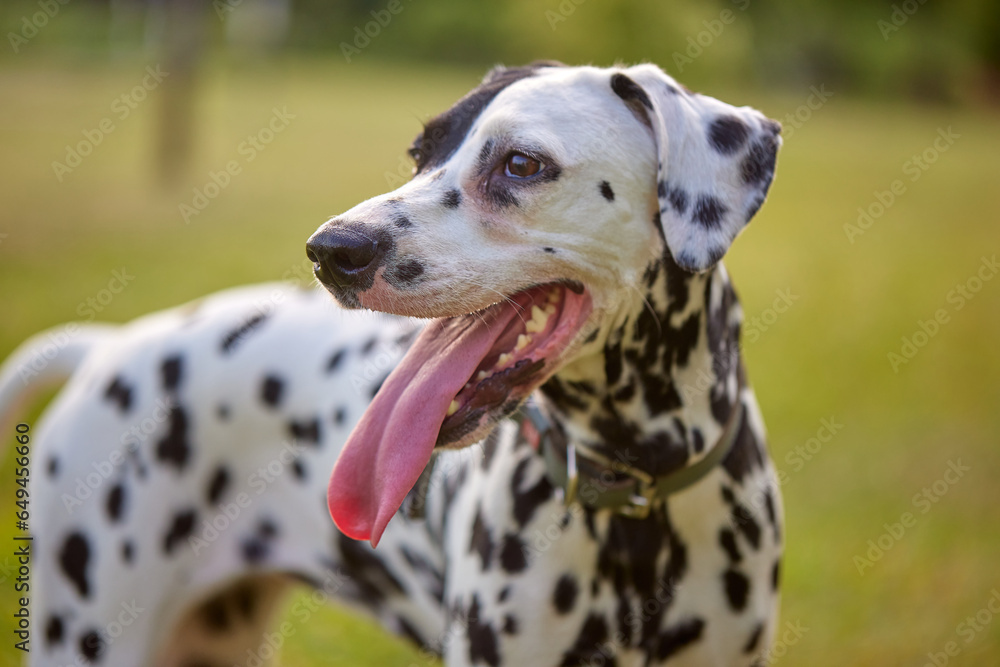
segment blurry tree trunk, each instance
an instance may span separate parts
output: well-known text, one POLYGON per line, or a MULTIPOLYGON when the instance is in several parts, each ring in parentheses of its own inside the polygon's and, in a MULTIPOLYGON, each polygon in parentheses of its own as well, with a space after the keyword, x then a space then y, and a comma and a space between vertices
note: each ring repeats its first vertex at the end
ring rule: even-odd
POLYGON ((205 52, 206 40, 206 10, 211 5, 203 0, 161 0, 153 3, 150 21, 159 23, 150 26, 161 58, 162 69, 170 74, 163 80, 157 146, 157 173, 160 183, 166 187, 176 186, 190 164, 195 137, 195 101, 197 68, 205 52))

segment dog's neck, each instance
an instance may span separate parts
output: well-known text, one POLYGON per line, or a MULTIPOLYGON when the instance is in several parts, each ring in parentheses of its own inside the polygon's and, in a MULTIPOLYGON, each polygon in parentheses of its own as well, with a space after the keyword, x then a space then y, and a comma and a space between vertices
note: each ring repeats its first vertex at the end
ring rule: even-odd
POLYGON ((645 298, 615 321, 602 350, 582 357, 563 368, 541 388, 547 408, 556 414, 570 441, 589 447, 614 461, 619 461, 655 476, 666 475, 696 460, 716 444, 736 400, 742 372, 738 345, 741 310, 722 264, 704 274, 694 275, 681 270, 669 255, 649 266, 644 277, 645 298))

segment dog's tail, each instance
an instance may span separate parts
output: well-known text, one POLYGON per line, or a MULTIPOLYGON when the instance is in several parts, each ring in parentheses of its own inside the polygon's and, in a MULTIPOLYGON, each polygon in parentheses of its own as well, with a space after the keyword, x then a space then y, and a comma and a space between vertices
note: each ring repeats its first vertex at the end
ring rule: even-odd
POLYGON ((0 442, 8 442, 9 427, 21 410, 26 409, 42 391, 58 386, 65 382, 81 364, 96 344, 106 339, 117 328, 111 325, 74 323, 54 328, 35 335, 20 345, 6 360, 0 368, 0 442))

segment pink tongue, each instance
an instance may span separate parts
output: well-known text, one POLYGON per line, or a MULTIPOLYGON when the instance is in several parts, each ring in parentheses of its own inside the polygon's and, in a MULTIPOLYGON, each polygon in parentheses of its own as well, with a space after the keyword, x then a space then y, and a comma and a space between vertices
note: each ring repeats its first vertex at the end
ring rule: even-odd
POLYGON ((493 307, 481 316, 469 316, 432 321, 419 336, 401 363, 388 377, 349 437, 333 469, 328 488, 328 507, 334 522, 343 533, 354 539, 369 539, 375 547, 387 525, 429 461, 442 423, 452 400, 463 387, 516 313, 514 307, 493 307))

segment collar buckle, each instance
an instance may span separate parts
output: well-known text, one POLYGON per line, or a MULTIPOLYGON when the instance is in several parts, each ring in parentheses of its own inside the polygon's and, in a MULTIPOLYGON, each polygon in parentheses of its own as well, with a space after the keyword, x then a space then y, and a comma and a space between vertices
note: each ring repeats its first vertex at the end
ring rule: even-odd
POLYGON ((636 485, 636 492, 628 499, 627 503, 618 508, 617 512, 624 516, 635 519, 644 519, 648 517, 657 494, 657 489, 655 485, 650 485, 638 479, 636 485))

